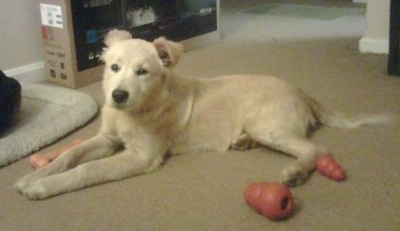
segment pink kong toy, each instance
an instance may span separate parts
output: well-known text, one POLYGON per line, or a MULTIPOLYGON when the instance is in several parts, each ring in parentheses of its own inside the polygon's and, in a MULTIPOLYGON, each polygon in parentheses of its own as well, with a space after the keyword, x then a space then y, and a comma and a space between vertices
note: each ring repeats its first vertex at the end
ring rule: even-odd
POLYGON ((344 171, 341 166, 337 163, 331 155, 327 154, 318 157, 317 164, 317 169, 321 174, 326 176, 331 179, 338 181, 342 181, 346 179, 346 176, 344 171))
POLYGON ((291 192, 288 187, 280 183, 269 183, 263 182, 261 183, 253 183, 247 186, 244 193, 244 197, 247 204, 257 212, 262 214, 267 217, 273 220, 281 220, 289 216, 293 210, 294 204, 294 200, 291 192))
POLYGON ((64 152, 74 147, 82 142, 82 140, 78 139, 71 142, 73 143, 69 145, 58 150, 55 150, 55 151, 43 154, 34 154, 30 157, 29 161, 33 168, 37 169, 41 168, 48 164, 53 160, 55 159, 64 152))

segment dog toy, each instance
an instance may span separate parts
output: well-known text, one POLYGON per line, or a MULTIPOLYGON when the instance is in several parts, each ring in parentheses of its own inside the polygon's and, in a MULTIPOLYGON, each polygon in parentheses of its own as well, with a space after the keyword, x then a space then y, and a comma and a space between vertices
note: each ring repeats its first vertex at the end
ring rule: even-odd
POLYGON ((82 142, 82 140, 78 139, 76 140, 75 140, 69 145, 60 149, 48 153, 42 154, 34 154, 30 157, 29 161, 33 168, 37 169, 41 168, 45 166, 55 159, 64 152, 67 151, 76 146, 82 142))
POLYGON ((21 108, 21 101, 22 100, 21 93, 21 86, 19 82, 15 79, 8 77, 0 70, 0 133, 5 131, 17 122, 18 118, 21 108))
POLYGON ((343 169, 334 159, 331 154, 326 154, 318 157, 317 164, 317 170, 323 175, 327 176, 327 177, 336 181, 342 181, 346 179, 346 177, 345 173, 343 169))
POLYGON ((244 197, 247 204, 257 212, 273 220, 281 220, 289 216, 293 209, 294 205, 294 201, 292 193, 286 185, 279 183, 270 183, 262 182, 260 183, 253 183, 247 186, 244 193, 244 197))

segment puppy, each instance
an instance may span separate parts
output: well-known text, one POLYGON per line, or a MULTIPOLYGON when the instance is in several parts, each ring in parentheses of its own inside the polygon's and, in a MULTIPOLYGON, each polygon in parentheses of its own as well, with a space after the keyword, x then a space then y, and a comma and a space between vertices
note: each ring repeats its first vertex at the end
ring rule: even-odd
POLYGON ((249 148, 255 142, 291 155, 297 159, 282 171, 281 182, 292 186, 301 185, 315 168, 317 156, 328 152, 325 148, 306 139, 310 127, 320 123, 335 127, 356 127, 366 123, 378 122, 381 118, 369 118, 357 120, 346 119, 339 114, 321 105, 300 90, 274 77, 254 75, 237 75, 206 79, 189 78, 178 75, 171 69, 177 64, 184 49, 180 44, 160 38, 152 43, 132 38, 127 31, 112 30, 104 39, 107 47, 101 57, 105 64, 103 87, 105 98, 105 104, 102 110, 102 125, 97 135, 64 153, 50 164, 20 179, 15 186, 18 191, 31 199, 43 199, 63 193, 106 182, 113 181, 153 171, 160 167, 167 152, 172 155, 187 153, 210 151, 225 151, 230 148, 243 149, 249 148))

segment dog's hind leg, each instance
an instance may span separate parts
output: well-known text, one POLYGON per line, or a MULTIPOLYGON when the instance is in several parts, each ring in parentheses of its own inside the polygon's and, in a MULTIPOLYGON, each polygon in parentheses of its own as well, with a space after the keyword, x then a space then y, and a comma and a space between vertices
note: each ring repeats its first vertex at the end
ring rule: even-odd
POLYGON ((242 151, 260 147, 261 146, 260 143, 257 142, 252 139, 248 134, 244 133, 242 133, 238 138, 236 141, 231 144, 230 148, 234 150, 238 150, 242 151))
POLYGON ((316 167, 316 163, 318 155, 326 152, 325 148, 315 144, 300 135, 294 135, 293 133, 282 131, 280 128, 279 131, 254 129, 256 131, 247 131, 252 138, 264 145, 271 148, 293 156, 298 159, 284 169, 281 175, 281 181, 285 184, 291 186, 295 186, 303 184, 308 177, 308 176, 316 167))
POLYGON ((316 162, 319 154, 326 153, 325 148, 317 145, 308 140, 304 138, 296 137, 289 137, 284 139, 284 143, 280 144, 277 149, 283 152, 293 155, 298 158, 294 162, 284 169, 281 175, 281 181, 286 184, 290 186, 295 186, 303 184, 306 180, 311 172, 315 170, 316 166, 316 162))

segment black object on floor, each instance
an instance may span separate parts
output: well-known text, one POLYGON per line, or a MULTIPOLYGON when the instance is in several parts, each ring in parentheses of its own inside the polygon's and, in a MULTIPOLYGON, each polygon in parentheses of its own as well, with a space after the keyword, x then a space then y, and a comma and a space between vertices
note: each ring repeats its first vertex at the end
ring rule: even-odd
POLYGON ((396 76, 400 76, 400 4, 400 0, 391 0, 390 3, 390 21, 389 42, 389 46, 388 67, 388 74, 396 76))
POLYGON ((21 106, 21 87, 20 83, 16 80, 10 77, 7 77, 0 69, 0 133, 2 133, 8 128, 16 122, 21 106))

